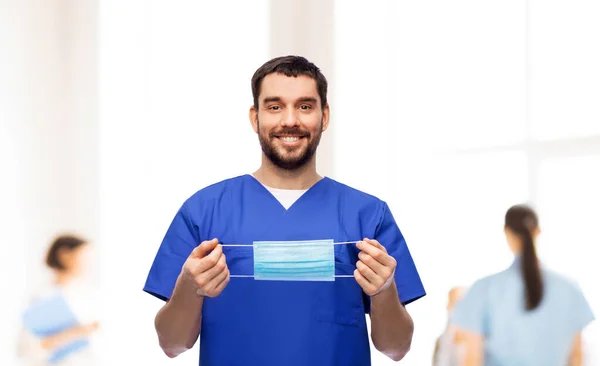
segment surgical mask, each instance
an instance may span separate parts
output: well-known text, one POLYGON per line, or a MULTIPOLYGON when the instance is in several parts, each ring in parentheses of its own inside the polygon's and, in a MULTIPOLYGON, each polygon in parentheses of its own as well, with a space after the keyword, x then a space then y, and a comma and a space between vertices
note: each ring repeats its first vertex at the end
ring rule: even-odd
MULTIPOLYGON (((253 243, 254 255, 254 275, 230 275, 230 277, 252 277, 256 280, 303 281, 334 281, 336 277, 354 277, 350 275, 335 275, 335 266, 334 245, 357 243, 351 242, 335 243, 331 240, 313 240, 311 241, 258 241, 253 243)), ((222 246, 240 246, 226 244, 222 246)))

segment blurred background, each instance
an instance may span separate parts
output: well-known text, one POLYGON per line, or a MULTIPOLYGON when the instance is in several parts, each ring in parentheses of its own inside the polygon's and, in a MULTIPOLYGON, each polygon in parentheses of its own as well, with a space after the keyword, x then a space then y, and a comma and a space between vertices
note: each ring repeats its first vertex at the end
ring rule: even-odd
MULTIPOLYGON (((600 207, 600 3, 593 0, 418 1, 278 0, 215 1, 101 0, 0 0, 0 231, 3 310, 0 314, 0 365, 18 365, 15 353, 21 315, 29 295, 49 276, 42 262, 48 245, 57 234, 67 232, 85 236, 94 247, 92 283, 99 288, 101 315, 98 343, 105 364, 190 365, 197 363, 197 348, 172 361, 162 354, 155 336, 153 318, 161 303, 141 291, 150 265, 170 221, 185 198, 208 184, 258 168, 261 149, 246 116, 252 101, 249 78, 268 58, 289 54, 303 55, 320 66, 329 81, 332 128, 324 135, 318 155, 319 172, 387 200, 414 256, 428 295, 408 307, 417 327, 412 349, 401 365, 430 365, 435 341, 446 325, 447 291, 508 267, 513 259, 502 234, 505 209, 516 203, 531 202, 539 213, 542 232, 538 249, 544 263, 578 282, 597 316, 600 312, 598 255, 600 207)), ((586 365, 600 365, 600 327, 595 323, 585 330, 586 365)), ((373 365, 394 364, 374 351, 373 365)))

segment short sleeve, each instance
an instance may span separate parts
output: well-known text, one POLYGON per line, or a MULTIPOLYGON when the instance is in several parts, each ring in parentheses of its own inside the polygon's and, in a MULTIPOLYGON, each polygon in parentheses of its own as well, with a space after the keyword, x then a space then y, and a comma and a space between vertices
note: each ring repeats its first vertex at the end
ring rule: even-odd
POLYGON ((143 289, 146 292, 162 300, 166 300, 170 298, 175 285, 176 281, 187 258, 192 251, 200 242, 197 229, 192 223, 185 203, 177 213, 171 223, 164 237, 152 264, 143 289))
POLYGON ((481 335, 487 335, 487 288, 486 284, 484 280, 479 280, 474 283, 465 295, 455 306, 450 317, 450 323, 459 329, 475 333, 481 335))
MULTIPOLYGON (((381 218, 376 230, 374 238, 385 247, 389 255, 395 258, 397 264, 394 277, 400 300, 405 305, 410 303, 426 295, 426 293, 418 272, 404 238, 387 204, 383 203, 381 218)), ((365 303, 368 312, 370 307, 368 302, 365 303)))
POLYGON ((571 309, 568 313, 572 316, 571 322, 573 329, 573 333, 579 333, 595 319, 593 312, 580 287, 576 285, 573 288, 572 293, 570 297, 571 301, 571 309))

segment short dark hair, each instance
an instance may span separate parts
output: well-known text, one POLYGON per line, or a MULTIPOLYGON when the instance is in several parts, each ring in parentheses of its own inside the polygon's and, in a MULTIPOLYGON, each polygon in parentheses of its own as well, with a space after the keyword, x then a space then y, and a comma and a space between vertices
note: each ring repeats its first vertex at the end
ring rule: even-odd
POLYGON ((47 266, 53 269, 58 270, 66 270, 65 264, 60 261, 59 254, 62 250, 72 251, 87 243, 87 241, 82 238, 78 237, 74 235, 61 235, 55 238, 48 250, 45 261, 47 266))
POLYGON ((303 57, 290 55, 274 58, 268 61, 255 71, 251 81, 254 107, 258 108, 259 102, 258 100, 261 89, 263 79, 268 75, 274 73, 279 73, 289 77, 296 77, 301 75, 310 77, 316 81, 318 93, 321 100, 321 107, 324 108, 327 104, 327 92, 328 84, 325 77, 317 66, 303 57))

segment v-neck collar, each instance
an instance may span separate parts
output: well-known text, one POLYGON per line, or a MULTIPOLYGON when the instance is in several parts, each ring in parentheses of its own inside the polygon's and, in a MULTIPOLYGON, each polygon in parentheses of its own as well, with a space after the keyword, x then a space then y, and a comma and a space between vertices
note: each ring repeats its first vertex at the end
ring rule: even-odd
POLYGON ((254 185, 266 195, 271 198, 268 198, 277 205, 284 213, 288 213, 298 205, 302 201, 308 196, 312 194, 318 187, 326 182, 329 178, 325 176, 318 181, 310 187, 287 209, 283 206, 279 200, 269 191, 267 187, 263 184, 251 174, 246 174, 247 179, 253 181, 254 185))

